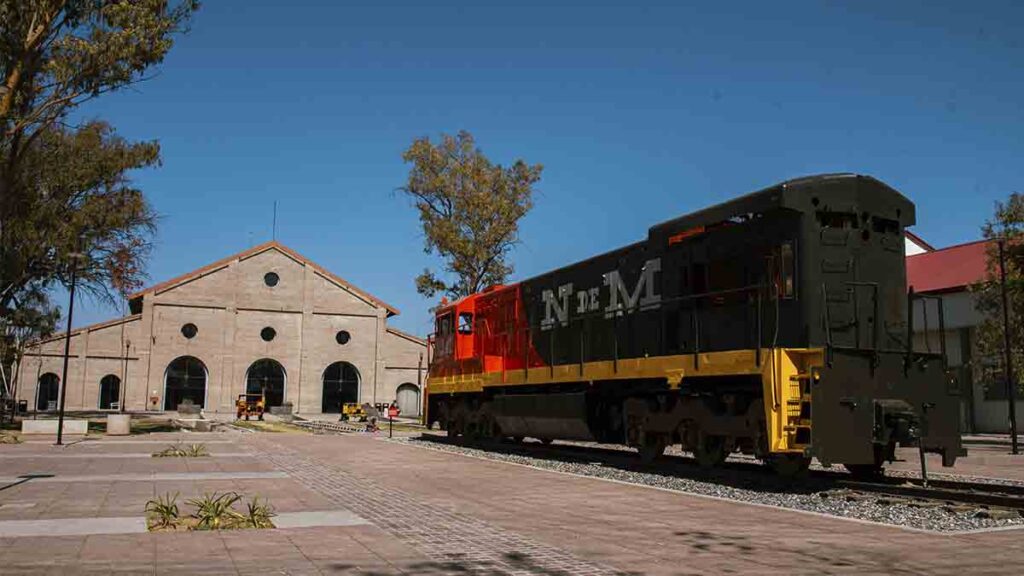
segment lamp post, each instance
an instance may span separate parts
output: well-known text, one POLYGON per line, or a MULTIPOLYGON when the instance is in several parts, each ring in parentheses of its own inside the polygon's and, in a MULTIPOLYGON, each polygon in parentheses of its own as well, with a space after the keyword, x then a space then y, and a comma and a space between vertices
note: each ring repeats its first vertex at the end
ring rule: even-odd
POLYGON ((60 385, 60 395, 57 436, 56 445, 62 445, 62 438, 66 397, 69 356, 76 281, 77 271, 77 262, 81 254, 76 252, 70 255, 72 261, 71 265, 70 288, 67 327, 66 331, 63 361, 63 370, 60 385))
POLYGON ((130 339, 125 339, 125 351, 122 374, 121 389, 119 392, 119 400, 120 412, 123 413, 126 411, 125 406, 126 402, 127 384, 128 358, 131 343, 130 339))
POLYGON ((1005 253, 1004 247, 1005 239, 1000 238, 998 242, 1003 320, 1004 336, 1004 354, 1005 370, 1011 438, 1012 454, 1017 455, 1019 451, 1017 437, 1017 428, 1015 404, 1016 400, 1016 385, 1013 375, 1008 305, 1005 253))

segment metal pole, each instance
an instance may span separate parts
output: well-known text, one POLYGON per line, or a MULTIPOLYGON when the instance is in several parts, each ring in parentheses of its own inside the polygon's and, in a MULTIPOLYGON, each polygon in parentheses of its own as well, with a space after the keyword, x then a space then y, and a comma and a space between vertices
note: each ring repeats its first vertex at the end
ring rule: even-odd
POLYGON ((72 260, 68 316, 64 350, 62 378, 60 384, 60 395, 57 438, 56 445, 62 445, 62 437, 66 397, 68 366, 74 304, 75 288, 77 269, 77 255, 72 260))
POLYGON ((1005 239, 1000 238, 998 241, 1002 306, 1004 334, 1004 350, 1005 372, 1009 413, 1012 454, 1017 455, 1019 451, 1017 436, 1017 429, 1015 403, 1015 381, 1013 375, 1013 367, 1012 362, 1007 289, 1005 255, 1004 247, 1005 239))
POLYGON ((122 380, 119 392, 119 400, 120 412, 123 413, 126 411, 125 405, 126 401, 127 383, 127 379, 128 357, 130 345, 130 340, 125 341, 125 353, 122 374, 122 380))

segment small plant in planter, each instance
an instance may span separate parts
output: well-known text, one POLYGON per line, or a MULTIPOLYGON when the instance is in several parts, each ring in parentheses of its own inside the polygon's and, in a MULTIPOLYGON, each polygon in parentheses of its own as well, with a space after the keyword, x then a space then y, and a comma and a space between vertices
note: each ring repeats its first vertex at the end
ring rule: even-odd
POLYGON ((195 521, 194 530, 215 530, 233 527, 243 520, 243 516, 233 509, 233 505, 240 500, 241 496, 233 492, 229 492, 218 495, 216 492, 212 494, 206 494, 201 498, 189 500, 188 504, 193 505, 196 509, 192 516, 195 521))
POLYGON ((190 444, 185 450, 185 457, 209 457, 210 455, 205 445, 201 444, 190 444))
POLYGON ((193 513, 181 518, 177 504, 178 492, 173 495, 167 494, 154 500, 148 501, 146 505, 147 519, 147 526, 150 531, 184 528, 188 530, 264 529, 275 527, 271 519, 276 516, 273 507, 267 502, 255 497, 247 504, 244 513, 235 509, 234 505, 242 500, 242 496, 235 492, 218 493, 206 494, 200 498, 190 499, 185 502, 194 507, 193 513))
POLYGON ((272 506, 265 502, 260 503, 258 495, 252 501, 247 504, 247 510, 244 515, 243 520, 247 527, 254 528, 273 528, 274 526, 270 519, 276 515, 272 506))
POLYGON ((211 456, 204 444, 192 444, 185 448, 180 442, 161 451, 152 454, 153 457, 206 457, 211 456))
POLYGON ((16 436, 12 434, 8 434, 0 433, 0 444, 18 444, 22 442, 22 440, 16 436))
POLYGON ((160 529, 176 529, 179 521, 179 510, 176 501, 180 493, 175 493, 173 496, 168 493, 153 500, 149 500, 146 504, 145 510, 148 516, 147 520, 149 530, 160 529))

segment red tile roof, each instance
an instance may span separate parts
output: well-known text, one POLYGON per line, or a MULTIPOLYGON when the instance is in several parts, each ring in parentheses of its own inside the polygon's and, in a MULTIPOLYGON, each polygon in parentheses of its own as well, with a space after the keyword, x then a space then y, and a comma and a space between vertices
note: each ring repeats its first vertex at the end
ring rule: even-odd
POLYGON ((913 287, 916 292, 944 292, 961 290, 970 285, 984 280, 987 275, 987 260, 986 251, 989 241, 982 240, 906 257, 907 279, 908 287, 913 287))

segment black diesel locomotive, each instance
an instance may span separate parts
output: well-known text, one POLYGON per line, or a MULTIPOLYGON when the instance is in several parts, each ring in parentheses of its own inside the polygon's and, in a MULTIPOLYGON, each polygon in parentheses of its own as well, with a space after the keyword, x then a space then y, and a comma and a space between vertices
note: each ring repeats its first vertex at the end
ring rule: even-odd
POLYGON ((941 454, 946 467, 962 454, 957 382, 947 377, 944 350, 930 352, 920 343, 925 334, 914 327, 914 315, 929 312, 941 329, 942 305, 907 292, 903 229, 915 222, 914 205, 890 186, 868 176, 837 174, 796 179, 651 227, 645 240, 516 284, 493 287, 438 309, 427 390, 427 424, 437 422, 453 436, 591 440, 634 445, 644 459, 653 459, 673 443, 693 452, 701 465, 716 466, 733 450, 757 455, 785 474, 804 469, 813 456, 827 465, 839 462, 856 474, 877 474, 899 444, 941 454))

